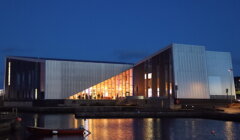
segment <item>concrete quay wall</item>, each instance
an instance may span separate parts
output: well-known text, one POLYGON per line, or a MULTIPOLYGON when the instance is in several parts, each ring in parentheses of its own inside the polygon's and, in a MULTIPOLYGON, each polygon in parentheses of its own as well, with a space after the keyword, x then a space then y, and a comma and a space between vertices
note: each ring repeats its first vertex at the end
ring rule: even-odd
POLYGON ((79 112, 75 114, 75 117, 78 118, 193 118, 212 119, 217 120, 232 121, 236 121, 240 122, 239 117, 240 119, 240 114, 230 114, 219 112, 193 112, 195 111, 187 112, 178 111, 160 112, 141 112, 137 111, 139 112, 93 112, 79 112))

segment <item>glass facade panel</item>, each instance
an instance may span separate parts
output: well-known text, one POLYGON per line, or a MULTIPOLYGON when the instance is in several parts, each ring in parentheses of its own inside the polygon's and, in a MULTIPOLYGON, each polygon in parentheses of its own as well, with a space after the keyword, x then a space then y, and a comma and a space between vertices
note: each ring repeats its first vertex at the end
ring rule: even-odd
POLYGON ((6 73, 5 86, 5 90, 6 94, 4 95, 4 99, 7 100, 23 100, 21 101, 27 100, 44 99, 44 90, 45 83, 40 81, 40 78, 43 74, 42 70, 41 72, 41 67, 43 62, 37 61, 25 61, 12 58, 7 58, 6 61, 6 67, 5 69, 6 73), (42 87, 41 91, 40 87, 42 87))
POLYGON ((126 71, 119 74, 98 84, 91 87, 85 90, 75 94, 69 97, 68 99, 114 99, 123 97, 128 96, 132 96, 133 92, 132 88, 133 84, 132 79, 132 69, 130 69, 126 71))

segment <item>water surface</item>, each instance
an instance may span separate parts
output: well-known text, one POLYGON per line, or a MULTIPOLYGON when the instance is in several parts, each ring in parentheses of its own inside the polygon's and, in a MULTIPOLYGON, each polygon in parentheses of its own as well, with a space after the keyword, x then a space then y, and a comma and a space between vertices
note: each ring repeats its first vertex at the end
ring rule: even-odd
POLYGON ((44 140, 77 140, 81 139, 92 140, 156 140, 217 140, 234 140, 240 139, 240 123, 228 121, 209 120, 201 119, 184 119, 186 118, 172 119, 149 118, 139 119, 133 118, 125 119, 76 119, 73 114, 21 114, 23 126, 37 126, 51 128, 77 128, 82 125, 92 133, 86 137, 76 136, 43 136, 39 137, 29 134, 24 128, 18 131, 13 134, 6 134, 0 137, 2 139, 25 140, 25 139, 44 140))

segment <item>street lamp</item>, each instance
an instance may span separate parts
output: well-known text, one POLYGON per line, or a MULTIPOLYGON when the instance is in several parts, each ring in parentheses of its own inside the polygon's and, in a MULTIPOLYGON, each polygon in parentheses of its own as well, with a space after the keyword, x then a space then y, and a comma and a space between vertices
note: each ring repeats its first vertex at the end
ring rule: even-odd
POLYGON ((230 90, 231 94, 230 99, 231 105, 232 103, 232 71, 233 71, 231 67, 229 70, 228 68, 228 70, 230 77, 230 90))

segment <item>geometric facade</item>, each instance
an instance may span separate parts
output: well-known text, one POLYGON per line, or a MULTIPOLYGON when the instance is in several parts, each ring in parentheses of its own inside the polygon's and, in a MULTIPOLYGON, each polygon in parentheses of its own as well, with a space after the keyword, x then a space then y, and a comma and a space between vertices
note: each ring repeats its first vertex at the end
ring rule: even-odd
POLYGON ((69 99, 114 99, 133 95, 132 86, 132 69, 130 69, 128 70, 123 72, 106 80, 91 87, 80 92, 69 97, 69 99))
POLYGON ((206 51, 204 46, 189 45, 179 44, 171 44, 171 45, 161 50, 153 55, 148 57, 135 65, 133 69, 134 77, 134 95, 142 95, 146 97, 152 97, 152 96, 164 98, 177 99, 226 99, 230 97, 235 98, 235 91, 233 78, 231 57, 230 53, 226 52, 220 52, 206 51))
POLYGON ((70 60, 45 58, 23 57, 6 57, 5 78, 4 86, 5 94, 5 99, 10 100, 32 100, 55 99, 115 99, 127 96, 143 96, 147 98, 156 97, 166 99, 222 99, 235 98, 235 91, 231 58, 231 54, 227 52, 206 51, 204 46, 177 44, 171 44, 152 55, 134 65, 129 63, 108 62, 96 61, 70 60))
POLYGON ((74 94, 78 93, 106 80, 123 72, 131 68, 132 66, 131 64, 119 63, 105 63, 101 62, 101 63, 92 62, 66 61, 48 60, 47 62, 46 60, 45 77, 46 77, 45 82, 45 90, 46 94, 45 99, 64 99, 68 98, 74 94))
POLYGON ((6 92, 5 99, 14 100, 21 100, 56 99, 66 99, 73 95, 77 93, 85 90, 112 77, 113 77, 131 68, 133 64, 123 63, 92 61, 68 60, 59 59, 41 58, 17 57, 7 57, 6 61, 5 84, 5 90, 6 92))

